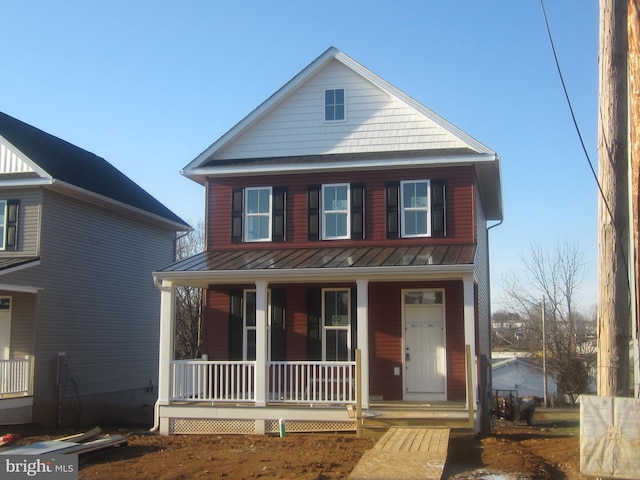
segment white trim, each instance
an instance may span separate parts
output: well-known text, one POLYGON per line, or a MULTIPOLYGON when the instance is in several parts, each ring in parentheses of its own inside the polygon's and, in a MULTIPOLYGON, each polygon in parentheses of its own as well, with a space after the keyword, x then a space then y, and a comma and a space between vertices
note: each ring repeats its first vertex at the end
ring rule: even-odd
MULTIPOLYGON (((438 401, 446 401, 448 393, 447 386, 447 374, 448 370, 446 344, 447 346, 446 321, 446 301, 444 288, 411 288, 409 289, 401 289, 401 293, 402 297, 401 301, 402 333, 402 386, 403 400, 410 401, 415 400, 438 401), (407 380, 406 375, 407 369, 405 353, 406 351, 406 337, 407 333, 405 309, 412 306, 405 303, 405 294, 412 292, 442 292, 442 303, 438 304, 442 309, 443 339, 444 347, 443 360, 444 380, 443 393, 434 394, 407 392, 407 380)), ((427 304, 418 304, 421 306, 430 306, 427 304)))

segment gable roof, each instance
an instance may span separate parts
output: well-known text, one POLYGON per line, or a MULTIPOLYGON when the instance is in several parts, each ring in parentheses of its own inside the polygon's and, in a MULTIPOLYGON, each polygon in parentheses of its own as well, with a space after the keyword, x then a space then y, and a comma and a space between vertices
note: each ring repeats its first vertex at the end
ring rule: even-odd
POLYGON ((190 228, 184 221, 151 195, 104 159, 94 154, 1 112, 0 113, 0 144, 3 139, 10 144, 9 148, 17 149, 19 157, 13 163, 13 168, 4 168, 9 174, 1 176, 6 179, 48 179, 49 183, 62 182, 95 195, 109 199, 141 211, 169 222, 178 230, 186 230, 190 228))
POLYGON ((487 220, 502 220, 500 161, 496 153, 334 47, 331 47, 183 168, 182 174, 203 185, 206 176, 220 176, 250 174, 286 174, 301 170, 330 171, 359 168, 402 168, 413 165, 447 165, 472 164, 476 167, 487 220), (325 124, 323 114, 324 88, 341 88, 345 83, 354 93, 346 96, 354 114, 341 123, 325 124))

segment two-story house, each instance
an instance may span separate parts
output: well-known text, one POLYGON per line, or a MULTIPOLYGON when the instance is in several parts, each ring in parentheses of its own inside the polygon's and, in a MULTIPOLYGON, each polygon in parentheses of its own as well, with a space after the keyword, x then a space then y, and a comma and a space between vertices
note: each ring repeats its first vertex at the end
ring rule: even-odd
POLYGON ((175 260, 176 232, 191 229, 185 222, 102 158, 5 114, 0 113, 0 424, 33 422, 48 425, 88 424, 107 419, 111 421, 150 422, 157 394, 159 293, 153 282, 151 272, 175 260))
POLYGON ((160 379, 157 418, 160 432, 278 432, 280 418, 286 422, 287 431, 354 429, 353 406, 361 405, 365 415, 373 415, 386 405, 461 405, 477 417, 479 394, 485 391, 485 374, 479 371, 481 358, 490 356, 489 288, 487 222, 502 219, 500 161, 497 154, 335 48, 330 48, 185 167, 183 173, 206 188, 206 251, 153 273, 162 290, 160 379), (176 362, 173 353, 175 287, 183 284, 206 289, 203 328, 203 350, 207 358, 176 362))

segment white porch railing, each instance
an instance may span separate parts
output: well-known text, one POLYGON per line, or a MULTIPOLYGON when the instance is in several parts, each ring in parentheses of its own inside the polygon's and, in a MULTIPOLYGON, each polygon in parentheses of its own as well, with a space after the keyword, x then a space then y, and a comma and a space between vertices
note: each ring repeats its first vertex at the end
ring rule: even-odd
POLYGON ((171 401, 209 401, 214 402, 233 401, 255 401, 255 362, 249 361, 217 361, 195 360, 177 360, 172 362, 172 382, 171 401))
POLYGON ((299 361, 295 362, 269 362, 269 402, 294 402, 319 404, 340 403, 355 403, 355 362, 326 362, 299 361))
POLYGON ((31 356, 24 358, 18 358, 6 360, 0 360, 0 398, 22 396, 26 396, 30 395, 31 377, 31 356))
MULTIPOLYGON (((268 401, 276 403, 292 402, 321 404, 340 403, 355 403, 355 362, 319 362, 300 361, 296 362, 268 362, 268 401)), ((172 362, 172 380, 171 401, 179 401, 198 402, 203 401, 220 402, 255 401, 255 362, 247 361, 176 360, 172 362)))

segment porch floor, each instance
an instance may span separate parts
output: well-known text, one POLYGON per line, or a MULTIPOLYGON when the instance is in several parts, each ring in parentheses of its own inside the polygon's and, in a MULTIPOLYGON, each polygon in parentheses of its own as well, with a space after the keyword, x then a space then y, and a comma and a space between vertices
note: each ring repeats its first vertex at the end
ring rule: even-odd
POLYGON ((447 455, 450 431, 446 428, 399 428, 390 428, 380 439, 373 449, 366 452, 349 476, 349 480, 384 479, 412 480, 417 478, 426 479, 440 479, 445 465, 447 455))

